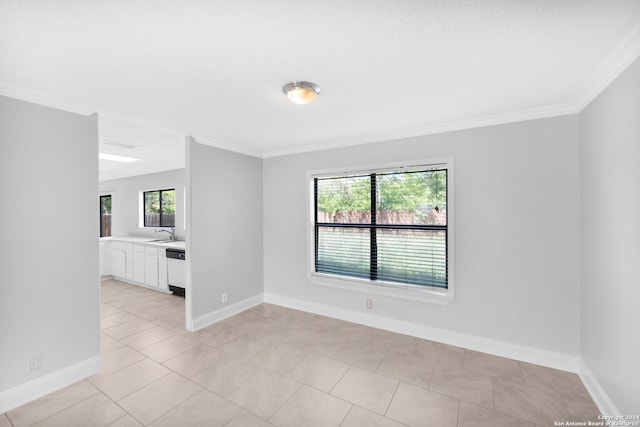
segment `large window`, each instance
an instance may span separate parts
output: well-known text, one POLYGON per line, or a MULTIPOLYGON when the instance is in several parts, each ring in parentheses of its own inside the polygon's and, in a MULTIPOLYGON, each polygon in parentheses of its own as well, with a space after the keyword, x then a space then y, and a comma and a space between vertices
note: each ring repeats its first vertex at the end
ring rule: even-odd
POLYGON ((175 189, 164 189, 166 190, 148 191, 143 193, 143 199, 144 227, 175 227, 175 189))
POLYGON ((111 236, 111 202, 112 200, 111 195, 104 195, 100 197, 100 237, 106 237, 111 236))
POLYGON ((449 264, 450 243, 449 226, 449 168, 447 162, 426 166, 378 169, 335 174, 311 174, 313 201, 313 249, 312 272, 313 276, 342 279, 401 288, 447 291, 450 285, 449 264))

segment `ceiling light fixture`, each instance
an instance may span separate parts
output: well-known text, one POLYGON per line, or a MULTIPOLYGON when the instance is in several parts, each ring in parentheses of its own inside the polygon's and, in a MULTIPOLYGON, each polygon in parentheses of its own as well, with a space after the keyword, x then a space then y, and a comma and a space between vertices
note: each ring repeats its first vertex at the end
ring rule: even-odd
POLYGON ((115 155, 106 153, 99 152, 99 159, 103 160, 107 160, 125 163, 135 162, 140 160, 139 158, 135 158, 126 156, 115 155))
POLYGON ((302 105, 311 103, 317 98, 320 93, 320 87, 314 83, 305 81, 294 81, 283 86, 283 91, 291 102, 302 105))

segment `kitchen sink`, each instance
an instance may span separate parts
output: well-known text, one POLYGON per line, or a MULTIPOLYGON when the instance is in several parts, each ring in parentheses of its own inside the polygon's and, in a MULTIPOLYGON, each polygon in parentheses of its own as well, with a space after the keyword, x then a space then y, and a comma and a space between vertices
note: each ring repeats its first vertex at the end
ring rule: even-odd
POLYGON ((155 240, 151 240, 148 242, 159 243, 166 243, 175 242, 175 240, 165 239, 159 239, 155 240))

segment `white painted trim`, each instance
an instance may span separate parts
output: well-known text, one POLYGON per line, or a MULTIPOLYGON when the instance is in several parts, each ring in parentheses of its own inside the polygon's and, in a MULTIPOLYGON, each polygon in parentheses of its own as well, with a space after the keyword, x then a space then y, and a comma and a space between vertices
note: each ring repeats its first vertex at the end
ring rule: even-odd
POLYGON ((77 382, 87 378, 100 372, 100 357, 96 356, 71 366, 59 370, 0 393, 0 414, 6 412, 77 382))
POLYGON ((574 98, 565 103, 529 109, 448 122, 436 123, 409 129, 395 130, 350 138, 319 142, 320 143, 263 151, 262 157, 267 158, 372 143, 476 128, 579 113, 631 65, 634 61, 640 57, 640 23, 637 23, 620 42, 586 84, 574 98))
POLYGON ((403 321, 378 315, 359 312, 273 294, 265 292, 264 297, 265 302, 364 325, 452 345, 538 365, 554 368, 575 373, 578 372, 579 357, 558 352, 491 339, 410 322, 403 321))
POLYGON ((236 143, 229 142, 216 138, 209 137, 201 135, 193 135, 193 138, 199 143, 221 149, 247 155, 258 158, 262 158, 262 152, 259 150, 251 149, 236 143))
POLYGON ((453 286, 448 290, 439 290, 436 288, 430 288, 420 289, 416 286, 412 286, 397 284, 381 284, 367 280, 353 279, 345 277, 327 275, 308 272, 307 277, 310 283, 314 285, 327 287, 370 295, 378 295, 408 300, 424 302, 441 305, 449 305, 454 299, 453 286))
POLYGON ((579 366, 578 374, 597 407, 602 414, 608 416, 613 416, 623 414, 617 408, 595 376, 585 363, 584 360, 581 360, 579 366))
MULTIPOLYGON (((337 139, 306 145, 287 147, 261 151, 210 136, 199 135, 195 136, 200 143, 260 158, 267 158, 386 141, 517 122, 579 113, 634 62, 640 55, 640 22, 629 31, 590 79, 574 98, 564 103, 461 120, 430 124, 409 129, 400 129, 349 138, 337 139)), ((54 95, 0 81, 0 94, 22 100, 84 115, 88 115, 100 109, 54 95)), ((170 129, 158 124, 134 120, 109 113, 101 112, 101 120, 108 120, 127 127, 135 127, 168 134, 180 135, 186 133, 175 129, 170 129)))
POLYGON ((185 329, 194 333, 193 302, 191 282, 191 198, 192 200, 191 191, 191 143, 196 141, 190 136, 185 136, 185 225, 185 253, 186 257, 185 272, 185 329))
POLYGON ((407 129, 395 130, 354 137, 321 142, 314 144, 309 144, 264 151, 261 157, 266 158, 331 149, 367 144, 449 132, 524 121, 552 117, 574 114, 578 113, 577 108, 567 103, 493 115, 479 117, 462 120, 428 124, 428 125, 407 129))
POLYGON ((580 92, 571 102, 578 112, 585 108, 634 62, 640 55, 640 21, 627 34, 609 55, 580 92))
MULTIPOLYGON (((259 158, 266 158, 372 143, 481 127, 577 113, 579 110, 571 104, 554 105, 463 120, 439 123, 407 129, 393 130, 349 138, 338 139, 300 146, 295 146, 263 151, 249 148, 238 144, 210 136, 198 135, 193 135, 193 139, 203 144, 259 158)), ((21 87, 4 82, 0 82, 0 94, 29 102, 87 115, 100 109, 70 101, 63 98, 21 87)), ((100 119, 115 123, 124 128, 143 129, 153 132, 176 135, 185 133, 178 130, 164 127, 160 125, 122 117, 117 115, 101 112, 100 119)))
POLYGON ((88 105, 86 105, 58 96, 2 81, 0 81, 0 95, 2 95, 16 99, 70 112, 81 115, 88 116, 96 112, 97 110, 88 105))
POLYGON ((108 276, 101 276, 101 280, 117 280, 117 281, 129 284, 143 288, 159 292, 166 294, 172 294, 172 292, 167 289, 160 288, 159 286, 147 285, 147 284, 130 279, 117 276, 110 275, 108 276), (110 279, 104 279, 104 277, 108 277, 110 279))
POLYGON ((254 296, 206 314, 194 319, 191 324, 189 330, 194 332, 224 319, 240 313, 264 302, 264 298, 263 294, 259 294, 254 296))

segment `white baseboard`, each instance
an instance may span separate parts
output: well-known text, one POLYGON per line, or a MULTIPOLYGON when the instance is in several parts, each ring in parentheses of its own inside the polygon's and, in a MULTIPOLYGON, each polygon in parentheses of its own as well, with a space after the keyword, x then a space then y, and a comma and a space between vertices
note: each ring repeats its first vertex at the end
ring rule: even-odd
POLYGON ((135 281, 117 276, 113 276, 101 276, 101 281, 106 280, 113 280, 140 287, 151 290, 167 294, 172 294, 172 291, 158 287, 159 286, 148 285, 144 283, 135 281))
POLYGON ((194 332, 213 324, 219 321, 244 311, 257 305, 261 304, 264 300, 263 294, 260 294, 241 301, 237 302, 218 310, 203 315, 191 320, 191 322, 187 321, 187 330, 194 332))
POLYGON ((265 293, 264 298, 265 302, 334 318, 390 331, 400 333, 499 356, 570 372, 577 373, 578 369, 579 357, 553 351, 496 340, 400 320, 373 314, 365 313, 343 309, 307 301, 265 293))
POLYGON ((100 372, 100 357, 96 356, 71 366, 62 369, 0 393, 0 414, 25 404, 41 397, 96 374, 100 372))
POLYGON ((597 407, 603 415, 612 416, 623 414, 616 407, 595 376, 587 366, 583 360, 581 359, 578 374, 597 407))

